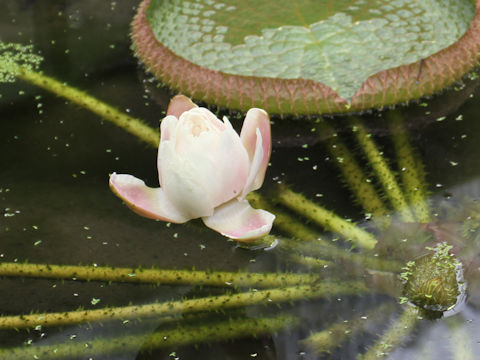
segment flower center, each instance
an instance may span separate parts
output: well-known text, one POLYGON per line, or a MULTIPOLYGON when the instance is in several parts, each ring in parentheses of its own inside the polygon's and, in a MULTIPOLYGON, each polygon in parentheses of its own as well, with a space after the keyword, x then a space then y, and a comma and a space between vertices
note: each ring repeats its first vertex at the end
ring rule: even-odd
POLYGON ((189 130, 192 135, 196 137, 198 137, 201 133, 205 131, 209 131, 210 129, 208 126, 207 122, 203 119, 199 117, 190 117, 188 123, 189 130))

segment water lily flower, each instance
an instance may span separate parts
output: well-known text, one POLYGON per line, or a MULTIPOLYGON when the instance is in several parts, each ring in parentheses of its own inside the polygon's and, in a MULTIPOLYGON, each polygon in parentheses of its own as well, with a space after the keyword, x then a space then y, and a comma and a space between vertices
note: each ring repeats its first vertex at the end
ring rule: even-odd
POLYGON ((135 212, 146 217, 174 223, 182 223, 195 218, 201 218, 206 226, 230 238, 240 241, 250 241, 263 236, 270 232, 275 216, 267 211, 252 208, 246 198, 248 193, 262 186, 271 152, 271 137, 269 117, 265 111, 257 108, 249 109, 239 136, 225 116, 221 122, 209 109, 198 107, 188 98, 182 95, 176 95, 171 101, 167 110, 167 115, 161 123, 161 138, 158 153, 159 188, 147 187, 143 181, 131 175, 113 173, 110 177, 110 188, 135 212))

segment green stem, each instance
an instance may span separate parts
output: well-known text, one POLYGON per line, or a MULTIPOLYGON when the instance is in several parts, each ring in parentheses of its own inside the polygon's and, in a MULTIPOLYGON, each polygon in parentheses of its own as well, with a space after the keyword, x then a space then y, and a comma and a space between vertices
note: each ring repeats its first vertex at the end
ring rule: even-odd
POLYGON ((20 68, 17 77, 56 94, 93 112, 103 118, 122 128, 152 146, 157 147, 160 139, 159 132, 146 125, 142 120, 131 117, 111 106, 91 96, 84 92, 43 74, 24 68, 20 68))
MULTIPOLYGON (((346 183, 354 195, 355 198, 365 211, 378 221, 383 222, 382 227, 388 227, 388 221, 389 211, 379 196, 377 191, 356 160, 353 155, 335 132, 333 135, 326 140, 326 145, 342 174, 341 180, 346 182, 346 183)), ((332 134, 333 130, 327 123, 322 123, 325 128, 321 128, 322 134, 326 131, 332 134)))
POLYGON ((358 274, 360 270, 371 269, 386 272, 400 272, 402 267, 404 266, 404 263, 398 261, 385 259, 374 255, 367 255, 360 252, 355 252, 340 248, 326 249, 315 245, 313 238, 311 243, 297 243, 294 247, 288 239, 283 247, 285 251, 294 251, 301 254, 318 257, 322 260, 326 258, 330 259, 334 262, 336 266, 342 267, 342 271, 346 274, 351 273, 359 275, 358 274))
POLYGON ((336 250, 344 252, 344 250, 338 249, 336 246, 320 237, 318 233, 309 228, 302 223, 294 219, 289 215, 275 207, 261 194, 257 192, 248 194, 247 199, 254 207, 268 210, 275 214, 276 218, 275 219, 274 226, 279 228, 284 231, 303 241, 316 241, 317 246, 323 249, 328 249, 335 252, 336 250))
POLYGON ((448 327, 450 336, 449 335, 449 339, 451 344, 452 360, 471 360, 475 359, 474 351, 472 345, 472 331, 467 331, 466 327, 469 326, 467 322, 464 318, 460 316, 461 317, 450 317, 446 319, 446 323, 448 327))
POLYGON ((291 254, 290 258, 293 262, 306 266, 311 269, 314 268, 318 268, 323 269, 326 267, 333 266, 335 265, 333 261, 330 261, 316 258, 311 256, 307 256, 298 254, 291 254))
POLYGON ((193 345, 208 342, 229 340, 246 337, 253 337, 278 331, 286 327, 297 326, 300 320, 291 316, 281 315, 271 318, 249 319, 230 319, 226 321, 219 321, 197 326, 184 326, 170 330, 159 331, 149 335, 133 335, 110 338, 95 339, 90 341, 72 341, 51 345, 32 345, 0 350, 0 358, 4 360, 23 359, 60 359, 73 357, 78 358, 92 358, 100 356, 117 356, 129 351, 136 352, 140 351, 145 352, 160 348, 193 345))
POLYGON ((326 229, 337 233, 343 236, 347 240, 364 249, 373 249, 375 246, 377 241, 372 234, 360 228, 354 224, 343 219, 334 213, 307 199, 303 196, 294 192, 285 186, 281 186, 277 192, 277 199, 284 205, 298 213, 312 220, 326 229))
POLYGON ((354 133, 365 154, 377 176, 386 194, 395 210, 398 211, 403 221, 408 222, 414 222, 415 220, 409 208, 404 195, 383 156, 372 139, 358 119, 353 119, 354 133))
POLYGON ((216 286, 251 287, 267 288, 316 283, 322 276, 311 274, 279 273, 259 273, 181 270, 150 269, 136 268, 124 268, 93 266, 82 266, 17 263, 7 263, 0 263, 0 276, 16 276, 55 279, 118 282, 148 283, 177 285, 188 284, 216 286))
POLYGON ((334 260, 336 262, 342 261, 347 262, 355 266, 362 267, 384 271, 390 271, 399 272, 404 265, 404 263, 384 259, 359 253, 350 252, 345 249, 337 247, 330 242, 324 239, 315 231, 305 225, 304 223, 294 219, 289 215, 273 206, 260 193, 250 193, 247 197, 254 207, 265 209, 274 213, 276 217, 274 226, 280 230, 298 240, 290 239, 280 239, 280 245, 276 248, 281 249, 289 253, 304 253, 310 256, 317 256, 323 259, 325 258, 334 260))
POLYGON ((419 319, 417 309, 409 306, 403 312, 400 316, 375 343, 372 347, 370 347, 366 353, 357 357, 358 360, 375 360, 382 357, 386 357, 390 352, 400 345, 404 338, 414 330, 419 319))
POLYGON ((423 341, 423 343, 419 346, 422 346, 418 350, 416 356, 411 359, 413 360, 438 360, 438 358, 435 354, 436 347, 437 345, 435 342, 431 341, 423 341))
POLYGON ((267 304, 307 299, 345 295, 356 295, 369 292, 363 282, 351 282, 333 283, 324 282, 311 286, 303 285, 258 291, 254 289, 250 291, 236 294, 231 294, 201 298, 150 304, 89 310, 78 310, 69 312, 47 313, 0 317, 0 329, 7 329, 30 328, 40 326, 44 327, 57 326, 117 319, 129 319, 180 314, 202 311, 212 311, 259 304, 267 304))
POLYGON ((329 353, 349 338, 357 334, 365 329, 365 327, 372 327, 373 324, 377 324, 384 321, 388 316, 392 307, 392 303, 387 303, 369 311, 369 312, 360 318, 341 321, 333 324, 326 329, 312 334, 307 338, 299 342, 313 351, 316 355, 320 355, 323 353, 329 353))
POLYGON ((404 122, 401 114, 395 110, 389 113, 388 118, 391 124, 394 145, 396 152, 405 194, 408 201, 412 206, 417 219, 420 222, 426 223, 430 222, 430 211, 426 199, 427 198, 425 186, 426 182, 424 170, 414 153, 414 150, 409 142, 408 135, 404 126, 404 122))
POLYGON ((301 341, 301 344, 307 347, 314 353, 317 355, 324 353, 329 353, 337 347, 349 337, 351 336, 352 326, 349 322, 345 322, 341 321, 343 322, 336 323, 328 327, 326 330, 320 331, 310 335, 309 337, 301 341))

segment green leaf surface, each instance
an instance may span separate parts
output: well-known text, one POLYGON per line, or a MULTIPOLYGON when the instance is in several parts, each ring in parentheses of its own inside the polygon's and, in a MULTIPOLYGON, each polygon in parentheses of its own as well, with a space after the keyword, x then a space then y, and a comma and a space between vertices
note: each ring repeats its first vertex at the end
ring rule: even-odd
POLYGON ((380 71, 415 62, 435 53, 456 42, 466 31, 475 14, 475 3, 470 0, 358 0, 354 1, 340 0, 264 0, 226 0, 222 1, 206 0, 187 1, 181 0, 151 0, 146 15, 156 39, 180 57, 206 68, 234 75, 292 79, 308 79, 323 83, 331 87, 343 98, 350 99, 368 77, 380 71))

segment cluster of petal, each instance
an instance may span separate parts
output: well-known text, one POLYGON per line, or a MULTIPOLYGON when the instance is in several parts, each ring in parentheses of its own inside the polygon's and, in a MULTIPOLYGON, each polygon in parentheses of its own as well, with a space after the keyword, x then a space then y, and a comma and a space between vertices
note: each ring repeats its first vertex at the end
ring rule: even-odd
POLYGON ((167 113, 161 124, 161 138, 158 153, 158 171, 160 188, 150 188, 141 180, 130 175, 113 173, 110 177, 110 188, 134 211, 143 216, 175 223, 182 223, 195 218, 202 218, 205 225, 236 241, 248 241, 264 236, 270 232, 275 216, 267 211, 252 208, 245 198, 248 193, 262 186, 271 152, 271 137, 269 117, 265 111, 255 108, 249 109, 239 136, 225 116, 222 121, 207 109, 198 107, 188 98, 182 95, 176 95, 170 102, 167 113))

